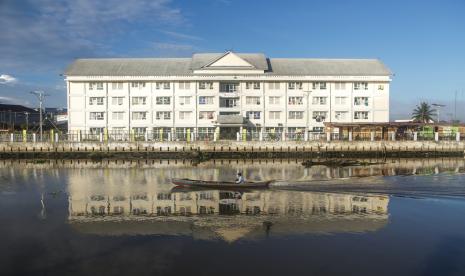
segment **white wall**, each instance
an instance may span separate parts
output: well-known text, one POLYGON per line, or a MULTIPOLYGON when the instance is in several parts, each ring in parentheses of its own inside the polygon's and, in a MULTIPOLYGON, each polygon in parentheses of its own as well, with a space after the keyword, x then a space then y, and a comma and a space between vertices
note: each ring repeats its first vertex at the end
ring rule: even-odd
MULTIPOLYGON (((134 127, 145 127, 150 130, 155 127, 214 127, 216 119, 220 112, 229 110, 225 108, 220 108, 220 81, 205 77, 205 81, 213 81, 213 89, 199 89, 199 78, 193 80, 188 77, 177 80, 166 80, 171 83, 169 89, 156 88, 157 81, 145 81, 145 87, 132 87, 131 82, 125 78, 103 81, 104 90, 89 90, 89 85, 94 79, 76 81, 68 77, 69 130, 87 130, 92 127, 119 128, 124 127, 128 130, 134 127), (215 111, 215 119, 199 120, 200 111, 215 111), (167 120, 156 120, 156 111, 166 111, 171 112, 171 118, 167 120), (207 105, 199 105, 199 96, 208 96, 213 97, 213 104, 207 105), (105 120, 90 120, 90 112, 105 112, 105 120), (104 104, 96 106, 89 105, 90 97, 104 97, 104 104), (132 120, 132 112, 147 112, 146 120, 132 120), (156 105, 156 97, 170 97, 170 105, 156 105), (133 97, 147 97, 146 105, 133 105, 133 97), (125 112, 122 120, 112 120, 112 112, 125 112), (123 97, 123 105, 112 105, 112 97, 123 97), (182 120, 179 116, 179 111, 192 112, 190 118, 182 120), (190 103, 181 105, 179 101, 181 96, 190 96, 190 103), (190 88, 181 89, 178 81, 190 81, 190 88), (113 89, 112 82, 119 81, 123 83, 122 89, 113 89)), ((313 89, 311 81, 303 81, 302 89, 288 89, 288 82, 297 80, 290 79, 286 80, 263 79, 249 79, 238 79, 240 86, 236 95, 240 99, 239 107, 230 110, 240 112, 244 117, 247 111, 261 111, 260 119, 250 119, 253 123, 258 124, 262 127, 294 127, 305 128, 322 127, 324 124, 313 119, 313 111, 327 111, 326 121, 337 122, 389 122, 389 80, 369 81, 368 90, 354 90, 353 81, 349 80, 336 81, 346 83, 344 89, 336 89, 334 81, 326 81, 326 90, 313 89), (354 106, 354 97, 366 97, 370 100, 368 106, 354 106), (369 111, 369 117, 365 120, 354 120, 354 111, 369 111), (288 119, 289 111, 301 111, 305 114, 302 119, 288 119), (303 97, 303 105, 288 105, 289 97, 303 97), (260 89, 246 89, 246 81, 260 81, 260 89), (313 97, 327 97, 327 103, 323 105, 313 105, 313 97), (247 105, 246 100, 248 96, 253 97, 260 97, 260 104, 247 105), (343 111, 347 112, 345 120, 336 120, 335 111, 343 111), (280 111, 280 119, 270 119, 269 111, 280 111), (336 105, 336 97, 346 97, 345 104, 336 105), (280 104, 270 104, 270 97, 280 97, 280 104), (279 89, 270 89, 269 82, 279 82, 279 89), (383 85, 383 89, 379 90, 379 85, 383 85)), ((165 82, 164 79, 157 82, 165 82)))

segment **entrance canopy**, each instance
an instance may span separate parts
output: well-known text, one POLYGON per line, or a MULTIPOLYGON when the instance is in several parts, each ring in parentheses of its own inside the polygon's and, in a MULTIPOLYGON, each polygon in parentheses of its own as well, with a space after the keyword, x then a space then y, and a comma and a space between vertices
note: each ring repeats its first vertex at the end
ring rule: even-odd
POLYGON ((243 116, 241 115, 218 115, 217 124, 215 125, 219 126, 223 126, 238 127, 243 126, 245 125, 245 121, 243 116))

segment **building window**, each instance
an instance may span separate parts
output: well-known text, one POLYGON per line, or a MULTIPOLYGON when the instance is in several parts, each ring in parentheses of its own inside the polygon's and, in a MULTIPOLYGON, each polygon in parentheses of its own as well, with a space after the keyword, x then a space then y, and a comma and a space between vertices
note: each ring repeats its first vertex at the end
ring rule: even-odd
POLYGON ((345 83, 340 82, 336 82, 335 85, 335 90, 345 90, 346 88, 346 87, 345 83))
MULTIPOLYGON (((89 130, 90 134, 94 134, 93 135, 104 133, 104 128, 98 127, 91 127, 89 130)), ((91 196, 91 200, 94 200, 100 201, 100 197, 98 197, 94 199, 92 199, 92 198, 91 196)))
POLYGON ((123 88, 123 83, 121 82, 113 82, 112 85, 112 90, 122 90, 123 88))
POLYGON ((225 99, 220 99, 220 107, 231 108, 238 106, 238 99, 232 98, 227 98, 225 99))
POLYGON ((315 82, 311 84, 313 85, 312 86, 313 90, 326 90, 326 82, 315 82))
POLYGON ((104 105, 104 98, 102 97, 90 97, 89 100, 89 105, 104 105))
POLYGON ((90 116, 89 119, 92 120, 104 120, 104 112, 90 112, 90 116))
POLYGON ((212 96, 199 96, 199 105, 209 105, 213 104, 213 101, 214 97, 212 96))
POLYGON ((246 99, 246 104, 249 105, 260 105, 260 97, 251 97, 247 96, 246 99))
POLYGON ((147 112, 132 112, 132 120, 146 120, 147 112))
POLYGON ((157 215, 161 216, 170 215, 172 211, 171 210, 171 206, 161 207, 162 206, 158 206, 157 205, 156 210, 157 215))
POLYGON ((112 134, 124 134, 126 130, 126 128, 124 127, 113 127, 111 131, 112 134))
POLYGON ((384 85, 383 84, 379 84, 378 86, 378 90, 384 90, 384 85))
POLYGON ((215 112, 211 111, 200 111, 199 114, 199 120, 213 120, 214 118, 214 116, 215 112))
POLYGON ((179 99, 179 104, 182 105, 190 105, 191 101, 191 96, 180 96, 179 99))
POLYGON ((348 112, 344 111, 335 111, 335 119, 338 120, 346 120, 347 118, 347 116, 348 112))
POLYGON ((315 105, 326 105, 327 101, 327 97, 313 97, 312 100, 312 104, 315 105))
POLYGON ((90 83, 89 84, 89 90, 103 90, 103 82, 92 82, 90 83))
POLYGON ((288 85, 288 89, 291 90, 301 90, 303 86, 302 82, 289 82, 288 85))
POLYGON ((159 111, 157 112, 156 113, 156 120, 170 120, 171 118, 171 112, 167 111, 159 111))
POLYGON ((131 85, 132 88, 138 88, 140 89, 145 88, 146 84, 145 82, 132 82, 131 85))
POLYGON ((335 97, 335 104, 338 105, 345 105, 347 102, 347 97, 335 97))
POLYGON ((201 90, 208 89, 213 89, 213 83, 211 82, 199 82, 199 89, 203 89, 201 90))
POLYGON ((368 97, 354 97, 354 105, 357 106, 367 106, 369 105, 369 101, 368 97))
POLYGON ((289 99, 288 104, 291 105, 303 105, 303 97, 289 97, 289 99))
POLYGON ((313 111, 313 113, 312 118, 318 122, 324 122, 327 116, 327 112, 325 111, 313 111))
POLYGON ((260 82, 246 82, 246 89, 248 89, 248 90, 253 88, 255 90, 259 90, 260 88, 260 82))
POLYGON ((270 90, 276 90, 280 89, 280 83, 278 82, 269 82, 268 85, 270 90))
POLYGON ((132 97, 132 105, 146 105, 146 97, 132 97))
POLYGON ((135 135, 138 136, 144 136, 147 131, 147 128, 143 127, 133 127, 132 129, 135 135))
POLYGON ((281 112, 279 111, 270 111, 269 114, 269 119, 280 119, 280 116, 281 112))
POLYGON ((303 119, 303 116, 304 112, 302 111, 289 111, 288 118, 291 119, 303 119))
POLYGON ((246 117, 250 119, 260 119, 261 116, 261 112, 259 111, 247 111, 246 113, 246 117))
POLYGON ((179 82, 179 89, 184 90, 184 89, 186 90, 190 89, 190 82, 179 82))
POLYGON ((171 97, 156 97, 156 104, 159 105, 170 105, 170 101, 171 97))
POLYGON ((237 83, 221 83, 220 86, 220 92, 229 93, 237 92, 239 84, 237 83))
POLYGON ((366 82, 355 82, 354 85, 354 90, 368 90, 368 83, 366 82))
POLYGON ((112 120, 123 120, 124 118, 124 112, 112 112, 112 120))
POLYGON ((192 111, 180 111, 179 114, 179 118, 180 120, 184 120, 191 119, 192 115, 192 111))
POLYGON ((156 89, 158 90, 163 89, 167 90, 170 89, 170 82, 156 82, 156 89))
POLYGON ((354 119, 364 119, 364 120, 368 119, 368 112, 366 111, 358 111, 354 112, 354 119))
POLYGON ((169 193, 157 193, 157 200, 171 200, 171 194, 169 193))
POLYGON ((324 127, 313 127, 312 130, 312 132, 317 133, 323 133, 324 131, 324 127))
POLYGON ((124 97, 112 97, 112 105, 123 105, 123 101, 124 97))
POLYGON ((269 99, 269 104, 273 104, 278 105, 280 104, 280 98, 282 97, 276 96, 270 96, 269 99))

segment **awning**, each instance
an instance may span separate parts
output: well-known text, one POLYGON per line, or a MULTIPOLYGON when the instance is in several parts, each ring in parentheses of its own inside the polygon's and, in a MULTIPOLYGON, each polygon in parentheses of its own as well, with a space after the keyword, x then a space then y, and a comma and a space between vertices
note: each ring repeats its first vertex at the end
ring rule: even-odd
POLYGON ((218 115, 217 121, 217 125, 222 126, 244 126, 245 122, 245 120, 243 116, 241 115, 218 115))

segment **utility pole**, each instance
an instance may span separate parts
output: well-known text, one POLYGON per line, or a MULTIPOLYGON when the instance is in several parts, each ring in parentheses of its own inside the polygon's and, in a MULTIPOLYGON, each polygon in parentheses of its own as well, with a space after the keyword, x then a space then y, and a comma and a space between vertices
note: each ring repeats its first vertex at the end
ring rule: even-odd
POLYGON ((457 110, 457 91, 458 93, 457 89, 455 92, 454 105, 454 123, 456 122, 457 116, 456 118, 457 110))
POLYGON ((434 103, 430 105, 432 105, 432 106, 436 107, 437 115, 437 123, 440 123, 440 109, 441 107, 445 107, 446 106, 442 104, 438 104, 434 103))
POLYGON ((25 113, 26 125, 26 130, 29 130, 29 112, 25 112, 24 115, 25 113))
POLYGON ((49 96, 49 95, 44 93, 44 91, 31 91, 33 92, 29 92, 34 95, 38 98, 39 102, 39 113, 40 119, 39 117, 40 123, 39 121, 40 133, 40 141, 42 141, 43 133, 43 124, 42 113, 42 109, 43 103, 45 96, 49 96))

